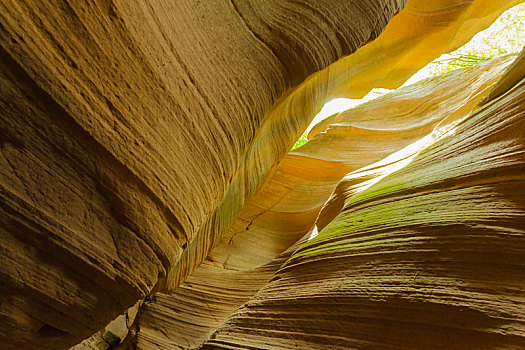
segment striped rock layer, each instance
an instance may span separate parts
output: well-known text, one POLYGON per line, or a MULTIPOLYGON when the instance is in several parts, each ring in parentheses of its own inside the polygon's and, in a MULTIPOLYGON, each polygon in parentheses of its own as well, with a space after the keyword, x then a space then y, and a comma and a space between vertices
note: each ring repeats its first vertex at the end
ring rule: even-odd
POLYGON ((214 347, 237 348, 396 347, 497 344, 520 347, 523 343, 523 284, 519 270, 523 263, 523 163, 523 61, 504 58, 400 90, 372 104, 331 118, 315 128, 306 147, 287 153, 325 102, 334 97, 361 97, 374 87, 398 87, 414 72, 434 58, 463 44, 518 1, 403 0, 257 1, 86 1, 24 2, 9 0, 0 3, 0 345, 7 349, 65 349, 93 335, 81 348, 106 348, 121 341, 107 338, 119 329, 133 328, 123 346, 142 349, 214 347), (400 150, 405 160, 381 160, 400 150), (405 148, 430 134, 416 150, 405 148), (127 318, 139 305, 135 324, 127 318), (361 192, 368 180, 377 182, 361 192), (358 170, 375 163, 370 172, 358 170), (397 166, 405 168, 385 176, 397 166))
MULTIPOLYGON (((209 338, 202 348, 254 348, 409 349, 519 349, 525 346, 525 160, 525 78, 522 74, 520 80, 497 98, 482 105, 460 121, 440 130, 423 146, 393 162, 386 162, 360 176, 350 176, 338 186, 333 196, 342 199, 343 209, 315 236, 298 248, 259 292, 234 313, 209 338), (381 173, 381 169, 388 174, 370 187, 360 191, 360 181, 381 173)), ((320 216, 333 215, 338 206, 327 204, 320 216)))

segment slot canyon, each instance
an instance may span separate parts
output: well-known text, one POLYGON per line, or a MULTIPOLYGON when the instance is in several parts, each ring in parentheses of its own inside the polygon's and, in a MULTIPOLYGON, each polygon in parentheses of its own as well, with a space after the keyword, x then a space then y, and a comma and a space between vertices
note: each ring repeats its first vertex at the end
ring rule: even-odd
POLYGON ((0 11, 0 349, 123 349, 525 349, 525 51, 494 58, 405 85, 407 80, 433 60, 462 46, 522 0, 69 0, 43 1, 1 0, 0 11), (377 98, 330 116, 310 128, 306 145, 290 150, 328 100, 339 98, 361 99, 376 87, 392 90, 377 98))

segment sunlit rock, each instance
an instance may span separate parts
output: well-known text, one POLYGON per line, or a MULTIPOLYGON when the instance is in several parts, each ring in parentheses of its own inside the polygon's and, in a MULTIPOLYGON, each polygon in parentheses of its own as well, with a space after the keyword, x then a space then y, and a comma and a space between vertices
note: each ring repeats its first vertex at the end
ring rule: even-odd
MULTIPOLYGON (((138 348, 198 346, 212 334, 217 345, 226 331, 213 332, 226 320, 228 326, 239 308, 281 277, 282 267, 294 263, 298 247, 308 238, 319 213, 337 185, 346 174, 378 160, 422 137, 449 114, 442 112, 420 122, 411 119, 404 130, 367 153, 374 140, 347 133, 358 152, 338 151, 340 145, 318 158, 303 155, 317 145, 315 139, 301 151, 286 154, 328 98, 359 96, 378 86, 396 87, 436 55, 462 44, 517 1, 443 1, 402 0, 316 1, 157 1, 149 2, 116 0, 85 3, 69 0, 24 2, 9 0, 0 3, 0 110, 0 258, 0 345, 7 349, 64 349, 75 345, 103 347, 118 343, 131 331, 124 343, 138 348), (134 324, 120 315, 144 300, 134 324), (192 317, 178 307, 191 306, 192 317)), ((519 80, 519 68, 511 78, 487 100, 500 101, 519 80)), ((480 85, 468 84, 462 92, 484 93, 494 76, 482 75, 480 85)), ((319 224, 318 240, 338 213, 337 208, 319 224)), ((385 123, 386 129, 369 135, 375 138, 392 132, 396 123, 385 123)), ((367 130, 366 119, 351 130, 367 130)), ((272 347, 286 346, 276 336, 272 347)), ((235 333, 227 342, 237 343, 235 333)), ((457 109, 468 111, 469 103, 457 109)), ((511 206, 496 209, 505 213, 511 206)))

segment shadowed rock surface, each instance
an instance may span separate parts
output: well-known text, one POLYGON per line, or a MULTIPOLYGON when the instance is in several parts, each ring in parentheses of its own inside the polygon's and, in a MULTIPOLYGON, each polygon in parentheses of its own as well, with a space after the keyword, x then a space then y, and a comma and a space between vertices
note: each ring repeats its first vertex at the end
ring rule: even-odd
POLYGON ((63 1, 53 2, 0 2, 0 250, 0 344, 7 349, 65 349, 91 336, 76 348, 105 348, 120 341, 131 326, 132 331, 122 346, 137 349, 215 347, 279 348, 352 347, 435 347, 523 346, 523 202, 523 59, 504 74, 513 57, 497 60, 464 72, 427 81, 323 122, 311 131, 312 142, 294 152, 286 153, 326 101, 336 96, 361 97, 374 87, 397 87, 430 60, 461 45, 518 1, 424 1, 420 0, 298 1, 63 1), (380 177, 380 170, 351 181, 352 173, 400 150, 434 130, 437 124, 452 129, 415 153, 411 163, 359 194, 354 189, 362 180, 380 177), (133 326, 126 311, 138 302, 141 306, 133 326), (413 287, 413 272, 423 286, 413 287), (504 73, 498 86, 485 95, 504 73))

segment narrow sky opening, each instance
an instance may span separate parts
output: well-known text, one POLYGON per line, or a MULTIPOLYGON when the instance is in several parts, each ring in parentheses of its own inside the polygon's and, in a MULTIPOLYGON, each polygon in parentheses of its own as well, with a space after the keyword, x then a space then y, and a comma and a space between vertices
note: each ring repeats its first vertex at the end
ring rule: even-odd
MULTIPOLYGON (((403 86, 410 85, 422 79, 442 74, 455 69, 473 65, 491 58, 520 52, 525 47, 525 3, 516 6, 504 12, 490 27, 474 36, 469 42, 454 52, 444 54, 421 69, 403 84, 403 86)), ((322 109, 315 117, 305 132, 293 147, 294 150, 307 142, 306 135, 316 124, 335 113, 339 113, 376 98, 392 90, 377 88, 372 90, 362 99, 337 98, 326 103, 322 109)))

